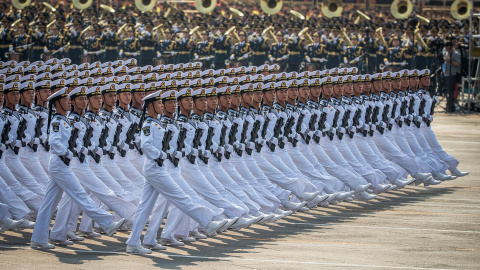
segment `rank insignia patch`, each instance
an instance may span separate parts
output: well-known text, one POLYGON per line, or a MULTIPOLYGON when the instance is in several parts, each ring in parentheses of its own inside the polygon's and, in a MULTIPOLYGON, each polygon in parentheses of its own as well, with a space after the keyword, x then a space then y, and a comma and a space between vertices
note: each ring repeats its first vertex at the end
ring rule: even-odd
POLYGON ((52 123, 52 128, 54 132, 58 132, 59 130, 60 123, 56 122, 54 123, 52 123))
POLYGON ((144 128, 143 126, 143 131, 145 136, 149 136, 151 134, 150 130, 150 126, 145 126, 144 128))

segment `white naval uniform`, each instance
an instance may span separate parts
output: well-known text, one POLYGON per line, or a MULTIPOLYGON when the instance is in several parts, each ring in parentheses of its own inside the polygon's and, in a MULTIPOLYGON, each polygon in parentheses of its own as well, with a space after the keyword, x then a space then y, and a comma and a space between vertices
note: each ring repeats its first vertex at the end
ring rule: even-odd
POLYGON ((1 203, 0 204, 0 220, 5 219, 3 218, 8 217, 8 212, 9 208, 8 205, 1 203))
POLYGON ((0 202, 4 203, 8 205, 8 209, 11 215, 14 219, 22 219, 24 218, 31 212, 27 205, 13 192, 1 177, 0 178, 0 202))
POLYGON ((48 109, 44 107, 38 105, 35 107, 35 111, 37 115, 37 117, 41 117, 43 119, 41 131, 40 141, 41 145, 38 146, 37 151, 38 158, 42 167, 47 174, 48 176, 48 165, 50 158, 49 148, 48 143, 47 128, 48 130, 48 109))
MULTIPOLYGON (((132 219, 136 210, 136 206, 125 200, 119 197, 100 180, 96 176, 90 168, 86 159, 82 163, 78 158, 74 158, 71 162, 70 167, 81 184, 88 193, 96 197, 97 199, 108 207, 106 210, 110 209, 127 221, 132 219)), ((69 196, 64 196, 61 201, 54 225, 50 234, 50 238, 55 240, 62 241, 68 240, 66 237, 68 220, 72 223, 77 220, 80 213, 80 209, 73 210, 74 201, 69 196)), ((79 130, 78 134, 79 138, 78 143, 85 147, 83 139, 90 123, 86 118, 82 117, 73 111, 69 116, 71 123, 79 130)), ((82 217, 82 224, 92 224, 87 217, 89 215, 85 214, 82 217)), ((81 231, 91 231, 91 228, 82 226, 81 231)), ((96 145, 92 143, 91 149, 95 152, 96 145)))
MULTIPOLYGON (((156 161, 162 154, 165 158, 166 154, 161 152, 163 139, 165 131, 162 127, 162 124, 156 119, 149 117, 143 125, 141 133, 141 148, 146 158, 143 173, 146 179, 141 201, 134 218, 134 224, 129 238, 126 243, 129 245, 134 245, 138 246, 141 242, 140 237, 159 195, 167 199, 161 204, 165 210, 165 205, 173 204, 205 228, 212 219, 217 214, 207 207, 196 202, 196 198, 187 195, 178 184, 177 180, 174 180, 165 166, 170 161, 163 159, 163 166, 159 166, 156 161)), ((152 244, 156 243, 156 234, 152 228, 150 237, 144 236, 144 244, 152 244), (147 242, 147 238, 151 241, 147 242)), ((152 215, 152 221, 157 220, 163 221, 165 213, 162 216, 152 215)), ((150 222, 149 229, 153 225, 150 222)), ((159 227, 154 226, 157 231, 159 227)))
MULTIPOLYGON (((10 171, 8 167, 6 166, 5 161, 5 150, 0 159, 0 177, 6 184, 15 194, 17 196, 27 205, 29 209, 35 213, 37 213, 40 206, 43 200, 43 197, 31 191, 20 183, 10 171)), ((7 120, 6 116, 2 113, 0 116, 0 130, 4 131, 4 126, 7 120)), ((5 147, 9 147, 8 145, 5 147)))
MULTIPOLYGON (((136 133, 134 141, 132 141, 132 145, 135 145, 134 149, 130 149, 130 151, 127 151, 127 157, 131 164, 136 168, 139 173, 143 175, 143 167, 145 160, 145 156, 139 152, 140 144, 140 134, 136 133)), ((142 111, 137 109, 131 106, 130 110, 130 114, 132 118, 132 121, 136 122, 138 124, 140 123, 140 119, 142 114, 142 111)))
POLYGON ((27 123, 25 133, 29 135, 31 139, 31 141, 26 147, 22 147, 19 152, 19 156, 22 163, 25 168, 37 181, 45 190, 50 180, 50 178, 44 170, 40 162, 39 157, 37 153, 39 148, 42 148, 39 137, 35 138, 35 130, 38 117, 34 111, 30 108, 20 105, 18 108, 18 112, 22 119, 26 119, 27 123), (34 151, 33 147, 36 147, 36 152, 34 151))
POLYGON ((49 143, 51 147, 51 159, 49 165, 49 172, 52 177, 47 189, 46 195, 38 213, 32 237, 32 241, 40 243, 48 243, 49 231, 51 218, 64 192, 78 204, 83 212, 89 216, 105 230, 115 217, 106 211, 99 208, 85 191, 69 166, 68 167, 60 157, 67 157, 71 152, 67 148, 70 137, 72 131, 72 127, 66 117, 56 114, 52 119, 50 136, 49 137, 49 143))
MULTIPOLYGON (((46 196, 45 195, 45 189, 31 174, 24 166, 20 160, 19 155, 14 153, 13 147, 9 147, 5 153, 5 163, 10 171, 20 183, 31 191, 37 194, 42 197, 46 196)), ((8 116, 8 118, 11 123, 11 128, 9 134, 15 139, 17 139, 17 129, 22 119, 18 112, 19 111, 13 111, 5 107, 4 112, 8 116)), ((23 139, 26 143, 30 142, 29 138, 23 139)), ((22 148, 24 147, 19 147, 19 152, 22 148)))

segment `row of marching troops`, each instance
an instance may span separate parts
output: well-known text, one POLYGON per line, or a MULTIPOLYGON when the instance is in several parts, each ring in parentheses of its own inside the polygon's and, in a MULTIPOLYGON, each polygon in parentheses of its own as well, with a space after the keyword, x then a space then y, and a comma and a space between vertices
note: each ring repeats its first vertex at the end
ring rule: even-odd
POLYGON ((55 21, 45 12, 37 15, 37 21, 32 25, 31 18, 27 15, 19 17, 5 15, 1 17, 3 29, 0 40, 0 58, 5 61, 10 59, 18 62, 26 60, 34 61, 68 57, 75 64, 99 61, 106 62, 121 59, 136 58, 142 66, 149 65, 187 63, 191 61, 202 61, 204 69, 213 68, 218 69, 251 65, 258 66, 266 63, 279 65, 281 71, 309 71, 342 66, 359 68, 361 73, 370 73, 388 70, 397 71, 404 68, 430 69, 434 66, 441 66, 443 59, 437 55, 442 51, 445 40, 455 40, 462 44, 468 44, 468 21, 451 23, 445 19, 419 22, 414 25, 404 21, 364 20, 355 24, 344 18, 333 18, 327 21, 290 20, 284 24, 274 23, 270 17, 256 18, 248 24, 240 20, 218 18, 210 24, 195 19, 188 23, 185 19, 177 21, 150 13, 137 17, 130 15, 123 17, 116 17, 107 11, 100 21, 95 17, 90 17, 90 21, 82 19, 82 13, 75 11, 68 16, 57 15, 55 21))
MULTIPOLYGON (((344 201, 373 199, 380 193, 402 188, 410 184, 429 186, 469 174, 458 169, 459 161, 443 150, 431 128, 436 98, 426 92, 430 82, 429 69, 357 75, 357 67, 300 72, 278 72, 278 66, 246 67, 230 70, 200 71, 201 63, 177 64, 172 71, 170 65, 151 68, 135 67, 136 60, 126 61, 134 67, 95 69, 89 77, 80 78, 88 70, 70 73, 65 79, 56 77, 63 70, 53 66, 48 71, 39 68, 32 73, 31 65, 9 62, 0 64, 13 75, 0 77, 1 118, 0 199, 2 229, 34 227, 31 242, 33 248, 50 249, 58 245, 70 245, 87 237, 100 237, 101 233, 111 236, 117 230, 131 230, 126 252, 143 254, 165 249, 165 245, 179 246, 232 229, 239 230, 257 223, 273 222, 293 213, 344 201), (166 215, 167 219, 161 235, 156 235, 166 215), (142 243, 140 237, 148 220, 148 226, 142 243), (50 232, 51 218, 56 210, 55 222, 50 232), (80 212, 82 216, 77 234, 77 225, 80 212)), ((51 66, 47 63, 34 63, 40 67, 51 66)), ((70 59, 59 59, 57 63, 67 63, 70 59)), ((73 68, 85 68, 85 64, 73 68)))

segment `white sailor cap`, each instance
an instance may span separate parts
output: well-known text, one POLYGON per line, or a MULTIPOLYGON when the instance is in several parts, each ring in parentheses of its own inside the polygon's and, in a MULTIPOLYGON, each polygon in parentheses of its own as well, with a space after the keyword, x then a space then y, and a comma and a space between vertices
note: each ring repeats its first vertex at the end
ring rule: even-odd
POLYGON ((392 77, 392 72, 390 71, 385 71, 387 72, 383 72, 382 75, 382 79, 386 80, 387 79, 391 79, 392 77))
POLYGON ((165 92, 161 94, 161 98, 163 102, 170 100, 176 100, 177 96, 177 92, 174 90, 169 90, 165 91, 165 92))
POLYGON ((419 71, 419 75, 420 79, 422 77, 430 76, 430 70, 428 69, 424 69, 419 71))
POLYGON ((205 78, 207 79, 203 79, 202 82, 202 87, 206 88, 207 87, 211 87, 215 86, 215 79, 213 78, 205 78))
POLYGON ((101 93, 103 94, 114 93, 116 94, 117 89, 116 84, 107 84, 101 87, 101 93))
POLYGON ((205 88, 205 93, 206 97, 216 97, 217 95, 217 88, 213 87, 212 88, 206 89, 205 88))
POLYGON ((357 74, 358 70, 358 68, 356 67, 351 67, 347 69, 347 73, 351 75, 353 75, 357 74))
POLYGON ((132 67, 128 69, 128 74, 135 75, 141 74, 141 68, 139 67, 132 67))
POLYGON ((231 95, 231 87, 227 86, 225 87, 217 88, 216 93, 217 91, 217 96, 231 95))
POLYGON ((69 58, 63 58, 58 61, 58 62, 65 65, 70 65, 71 63, 71 59, 69 58))
POLYGON ((89 77, 88 77, 84 79, 81 79, 79 82, 79 84, 83 86, 92 87, 93 85, 93 78, 89 77))
POLYGON ((293 71, 293 72, 286 73, 286 75, 287 79, 291 80, 293 79, 297 79, 297 72, 293 71))
POLYGON ((188 88, 190 85, 190 80, 178 80, 176 81, 177 87, 178 88, 188 88))
POLYGON ((77 66, 77 70, 82 70, 80 71, 87 70, 89 69, 89 63, 83 63, 77 66))
POLYGON ((152 72, 153 67, 151 65, 148 65, 141 67, 140 70, 142 74, 147 74, 152 72))
POLYGON ((108 84, 109 83, 118 83, 118 81, 119 81, 117 76, 111 76, 113 77, 109 77, 105 78, 105 82, 108 84))
POLYGON ((64 98, 68 97, 67 89, 66 87, 57 91, 48 97, 47 101, 53 102, 62 98, 64 98))
POLYGON ((13 82, 9 83, 5 85, 4 92, 5 94, 9 92, 17 92, 19 91, 20 83, 18 82, 13 82))
POLYGON ((86 91, 87 92, 88 87, 84 86, 80 86, 72 90, 68 95, 69 98, 71 99, 75 99, 77 97, 81 96, 85 96, 87 95, 86 91))
POLYGON ((78 78, 72 78, 65 81, 65 86, 70 87, 75 87, 80 85, 80 81, 82 81, 78 78))
POLYGON ((26 75, 22 77, 21 77, 20 81, 22 82, 27 81, 35 81, 36 79, 36 75, 34 74, 28 74, 30 75, 26 75))
POLYGON ((400 74, 400 77, 408 77, 409 75, 409 70, 407 69, 402 69, 404 70, 400 70, 398 73, 400 74))
POLYGON ((9 77, 5 78, 5 82, 7 83, 8 82, 20 82, 20 80, 22 76, 18 74, 13 74, 15 75, 7 76, 9 77))
POLYGON ((240 93, 253 92, 254 89, 253 84, 249 83, 247 83, 245 84, 240 86, 240 93))
POLYGON ((409 77, 418 77, 419 75, 419 70, 415 69, 411 70, 409 70, 409 77))
POLYGON ((179 90, 176 96, 177 100, 180 100, 184 98, 191 97, 192 97, 192 92, 194 91, 190 88, 183 88, 179 90))
POLYGON ((58 59, 56 58, 52 58, 44 62, 45 65, 50 65, 52 66, 58 64, 58 59))
POLYGON ((29 81, 25 82, 24 82, 20 84, 19 88, 19 92, 22 93, 22 92, 31 90, 34 91, 35 89, 35 82, 29 81))
POLYGON ((226 73, 225 69, 219 69, 214 71, 214 76, 216 77, 225 76, 226 74, 226 73))
POLYGON ((194 90, 192 94, 194 100, 198 98, 206 97, 206 93, 205 89, 201 88, 201 89, 194 90))
POLYGON ((143 98, 142 101, 144 101, 146 103, 152 102, 157 100, 161 100, 162 98, 162 91, 157 91, 155 92, 150 94, 143 98))
POLYGON ((131 86, 131 91, 132 93, 139 92, 145 92, 146 84, 142 83, 138 83, 131 86))
POLYGON ((100 66, 102 69, 108 67, 112 67, 112 62, 104 62, 100 64, 100 66))
POLYGON ((245 76, 240 77, 238 81, 240 85, 248 84, 252 82, 252 75, 243 75, 245 76))
POLYGON ((11 74, 19 74, 23 73, 23 66, 17 66, 13 68, 12 68, 11 72, 13 73, 11 74))
POLYGON ((106 84, 107 84, 106 78, 104 77, 101 77, 93 79, 93 85, 98 86, 102 86, 106 84))
POLYGON ((86 93, 87 97, 93 97, 91 96, 101 95, 102 93, 101 88, 102 90, 102 86, 93 86, 95 87, 91 87, 86 90, 86 93))
POLYGON ((101 68, 101 63, 98 61, 94 62, 90 64, 89 63, 88 69, 91 69, 89 70, 96 68, 101 68))
POLYGON ((278 81, 280 82, 276 82, 275 85, 275 91, 281 90, 285 90, 288 89, 287 82, 288 81, 278 81))
MULTIPOLYGON (((35 84, 35 88, 38 89, 51 89, 52 82, 49 80, 44 80, 46 81, 42 81, 35 84)), ((64 84, 62 88, 65 87, 64 84)))
POLYGON ((114 75, 118 76, 120 74, 127 74, 128 72, 128 70, 126 66, 118 66, 120 67, 116 67, 114 70, 114 75))
POLYGON ((225 84, 228 85, 228 77, 224 76, 222 76, 215 79, 215 86, 217 86, 221 84, 225 84))
POLYGON ((58 72, 52 75, 52 79, 54 80, 59 79, 66 79, 67 77, 68 72, 62 71, 63 72, 58 72))

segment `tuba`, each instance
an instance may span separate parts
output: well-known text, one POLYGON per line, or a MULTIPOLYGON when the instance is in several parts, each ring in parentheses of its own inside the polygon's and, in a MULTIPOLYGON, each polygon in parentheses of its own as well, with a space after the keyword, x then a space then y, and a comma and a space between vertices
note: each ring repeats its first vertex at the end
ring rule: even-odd
POLYGON ((353 46, 353 45, 349 37, 346 33, 345 30, 342 30, 341 34, 343 39, 347 44, 349 46, 353 46))
POLYGON ((409 0, 394 0, 390 7, 391 13, 394 18, 399 19, 407 19, 411 14, 413 10, 413 6, 411 1, 409 0))
POLYGON ((18 9, 22 9, 21 10, 30 5, 31 1, 32 0, 13 0, 12 3, 13 6, 18 9))
POLYGON ((322 6, 321 8, 322 12, 326 17, 331 18, 336 17, 340 17, 343 11, 343 4, 342 0, 325 0, 322 2, 322 6))
POLYGON ((210 12, 214 10, 217 3, 217 0, 195 0, 195 6, 198 11, 205 14, 210 12))
POLYGON ((141 11, 146 12, 151 11, 154 7, 156 3, 156 1, 154 0, 135 0, 135 6, 141 11))
POLYGON ((278 13, 282 8, 283 6, 283 0, 261 0, 260 2, 260 6, 264 13, 271 15, 278 13))
POLYGON ((307 27, 303 28, 298 34, 299 38, 300 37, 303 35, 305 35, 306 38, 305 39, 306 44, 309 45, 313 44, 314 42, 310 35, 308 33, 309 28, 307 27))
POLYGON ((384 47, 388 48, 388 45, 384 38, 383 33, 383 31, 381 27, 380 27, 375 30, 375 34, 376 34, 379 40, 383 45, 384 47))
POLYGON ((72 0, 74 7, 81 10, 86 9, 92 5, 93 0, 72 0))
POLYGON ((450 9, 451 14, 454 19, 458 20, 468 19, 472 10, 472 5, 470 1, 468 0, 456 0, 452 5, 450 9))
POLYGON ((233 43, 238 43, 240 40, 238 35, 235 30, 235 26, 230 27, 225 33, 225 36, 230 35, 232 39, 233 43))
POLYGON ((269 27, 265 29, 262 33, 262 36, 266 36, 269 41, 270 39, 270 42, 278 43, 278 41, 272 30, 273 28, 274 27, 270 26, 269 27))

